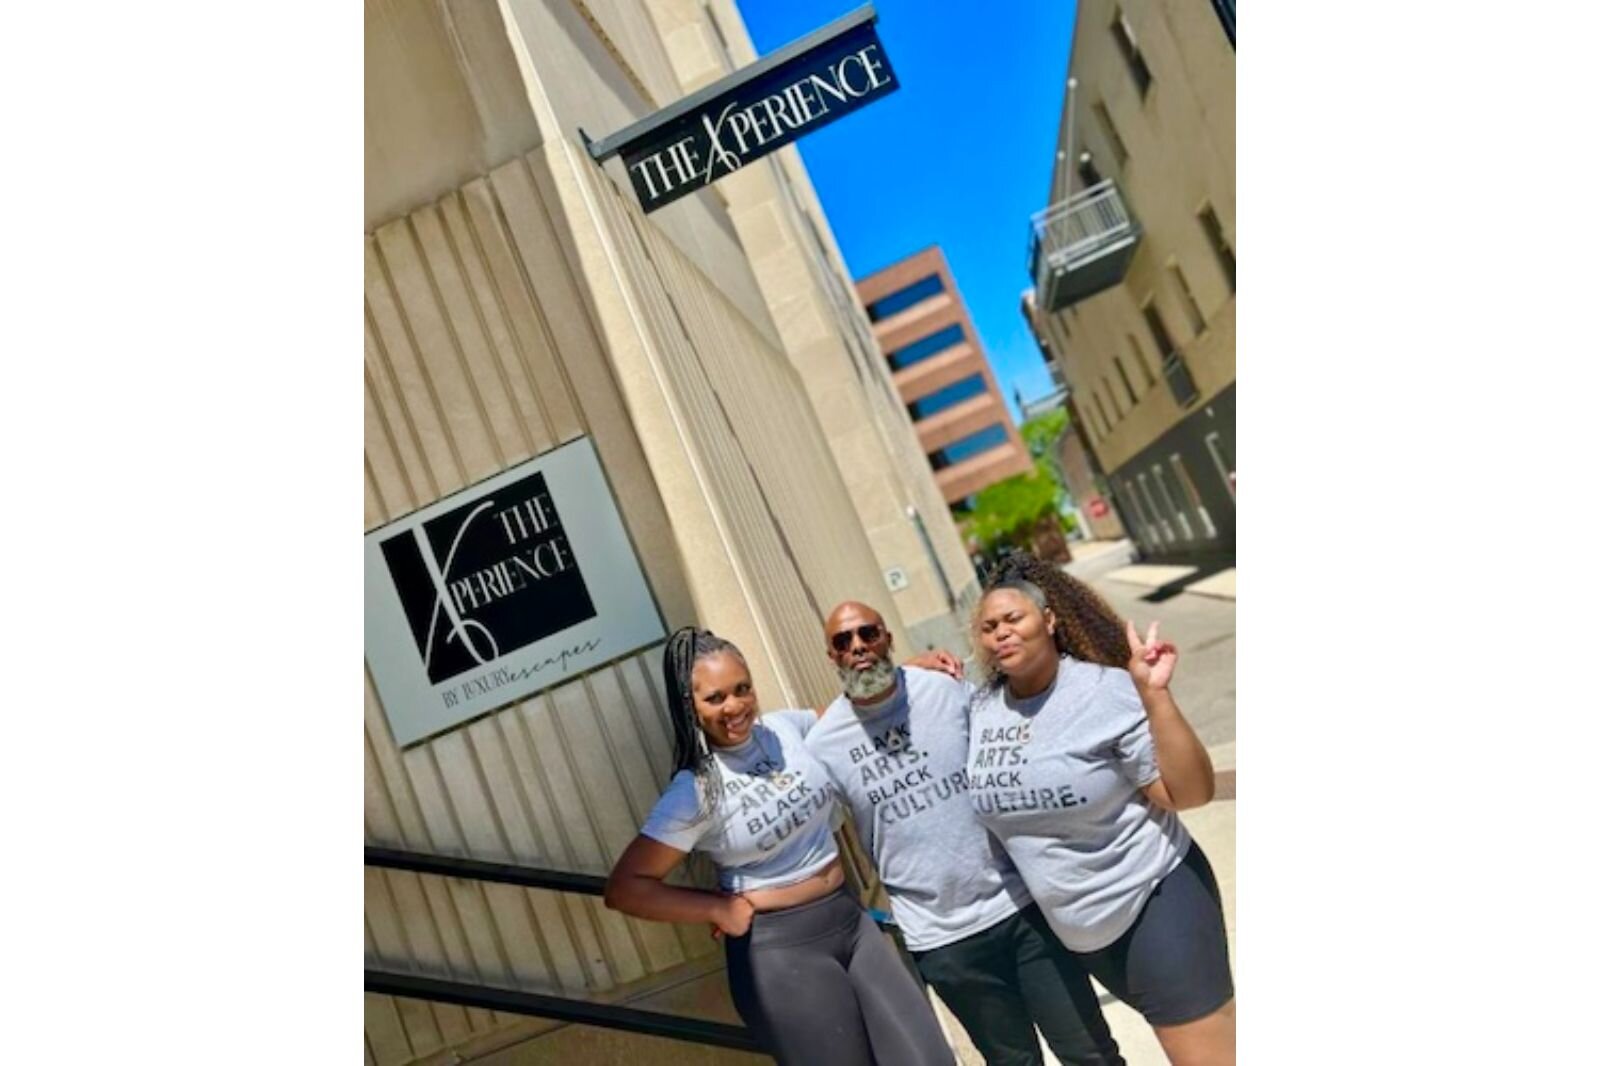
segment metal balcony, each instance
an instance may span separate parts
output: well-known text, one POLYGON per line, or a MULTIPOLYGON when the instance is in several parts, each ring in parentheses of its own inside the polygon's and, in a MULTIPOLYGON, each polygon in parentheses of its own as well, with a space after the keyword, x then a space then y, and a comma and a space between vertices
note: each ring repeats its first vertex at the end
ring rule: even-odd
POLYGON ((1046 312, 1059 311, 1119 283, 1124 278, 1143 231, 1129 211, 1113 180, 1107 179, 1036 214, 1031 221, 1029 268, 1034 279, 1039 308, 1046 312))

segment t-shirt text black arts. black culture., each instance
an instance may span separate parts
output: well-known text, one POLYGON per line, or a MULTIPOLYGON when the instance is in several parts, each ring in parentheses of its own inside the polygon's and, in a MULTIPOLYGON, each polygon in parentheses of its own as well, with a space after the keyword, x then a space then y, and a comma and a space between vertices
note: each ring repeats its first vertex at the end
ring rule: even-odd
POLYGON ((967 787, 965 771, 960 768, 938 779, 927 764, 926 754, 912 744, 911 723, 907 720, 892 725, 886 730, 873 733, 869 740, 850 749, 849 757, 867 792, 867 801, 880 811, 880 816, 886 825, 931 810, 937 804, 965 792, 967 787))
POLYGON ((727 818, 738 820, 763 852, 775 849, 796 830, 807 823, 814 812, 826 805, 831 797, 825 782, 819 787, 795 772, 780 772, 764 777, 741 778, 727 781, 722 789, 727 818))
POLYGON ((970 757, 972 801, 978 813, 987 814, 1011 811, 1072 808, 1084 802, 1069 783, 1043 788, 1023 788, 1022 772, 1029 762, 1026 752, 1031 735, 1032 721, 1025 720, 1003 726, 979 726, 970 757))

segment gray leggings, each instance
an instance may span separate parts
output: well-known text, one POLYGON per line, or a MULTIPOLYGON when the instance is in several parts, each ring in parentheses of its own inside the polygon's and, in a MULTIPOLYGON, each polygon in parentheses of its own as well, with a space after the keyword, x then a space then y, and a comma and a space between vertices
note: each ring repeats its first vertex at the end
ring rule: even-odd
POLYGON ((928 1001, 890 943, 846 887, 799 907, 756 914, 746 935, 727 938, 727 969, 734 1005, 755 1036, 782 1066, 954 1066, 954 1058, 928 1001))

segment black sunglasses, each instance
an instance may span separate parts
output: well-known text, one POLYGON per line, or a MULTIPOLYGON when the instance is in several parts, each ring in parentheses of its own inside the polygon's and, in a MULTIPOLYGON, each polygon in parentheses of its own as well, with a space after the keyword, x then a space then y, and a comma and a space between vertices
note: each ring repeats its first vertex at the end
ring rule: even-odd
POLYGON ((853 630, 842 630, 833 634, 830 640, 832 647, 837 651, 843 652, 851 648, 853 636, 859 635, 863 643, 869 645, 878 641, 884 632, 880 625, 868 623, 860 626, 853 630))

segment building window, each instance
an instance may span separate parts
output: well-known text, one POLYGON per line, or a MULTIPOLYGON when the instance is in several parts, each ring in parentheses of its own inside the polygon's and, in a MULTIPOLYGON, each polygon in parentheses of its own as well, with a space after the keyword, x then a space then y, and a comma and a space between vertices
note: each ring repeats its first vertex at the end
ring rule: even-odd
POLYGON ((1157 505, 1149 487, 1147 475, 1139 472, 1136 476, 1141 496, 1147 505, 1167 543, 1175 543, 1176 536, 1168 520, 1157 505))
POLYGON ((1203 314, 1181 269, 1175 260, 1168 264, 1169 273, 1179 293, 1189 321, 1193 335, 1198 336, 1205 331, 1206 324, 1203 314))
POLYGON ((1140 307, 1151 334, 1155 340, 1159 362, 1163 364, 1170 358, 1177 354, 1177 347, 1172 340, 1154 300, 1154 296, 1149 296, 1140 307))
POLYGON ((914 421, 920 421, 973 397, 983 394, 987 389, 982 373, 977 373, 959 380, 907 405, 907 409, 914 421))
POLYGON ((1141 54, 1131 27, 1121 9, 1117 8, 1110 28, 1111 33, 1137 87, 1142 101, 1146 98, 1153 81, 1152 75, 1141 54))
POLYGON ((1165 508, 1166 512, 1176 520, 1184 540, 1191 541, 1195 538, 1193 529, 1184 510, 1177 505, 1169 489, 1161 466, 1158 464, 1151 467, 1151 472, 1157 493, 1165 508))
POLYGON ((1125 415, 1125 411, 1115 392, 1112 388, 1108 377, 1102 374, 1102 384, 1105 395, 1109 396, 1111 401, 1112 406, 1118 416, 1119 422, 1125 415))
POLYGON ((942 279, 937 273, 923 278, 872 303, 866 308, 869 319, 875 322, 911 307, 927 299, 944 291, 942 279))
POLYGON ((1198 400, 1199 394, 1186 363, 1177 347, 1173 342, 1152 296, 1146 299, 1141 309, 1151 333, 1155 340, 1164 376, 1171 394, 1180 406, 1187 406, 1198 400))
POLYGON ((1147 514, 1142 503, 1126 478, 1121 481, 1121 496, 1125 509, 1130 508, 1136 518, 1135 539, 1147 550, 1152 551, 1160 546, 1159 532, 1147 514))
POLYGON ((1103 101, 1097 100, 1092 106, 1092 110, 1107 142, 1110 146, 1119 169, 1126 165, 1129 155, 1125 143, 1120 136, 1103 101))
POLYGON ((1091 153, 1085 150, 1080 156, 1077 169, 1082 189, 1087 190, 1099 185, 1104 179, 1095 165, 1091 153))
POLYGON ((1133 360, 1140 370, 1144 380, 1145 388, 1149 389, 1155 385, 1155 377, 1145 357, 1141 346, 1135 336, 1131 333, 1127 335, 1133 354, 1133 360))
POLYGON ((930 464, 935 471, 945 468, 1005 444, 1009 440, 1004 424, 996 423, 943 447, 929 455, 930 464))
POLYGON ((1129 404, 1130 408, 1137 403, 1137 396, 1126 371, 1120 355, 1113 355, 1113 362, 1116 370, 1129 398, 1129 404))
POLYGON ((898 371, 944 351, 964 341, 965 337, 962 327, 958 322, 889 353, 888 360, 893 370, 898 371))
POLYGON ((1216 539, 1217 530, 1179 454, 1174 453, 1169 456, 1169 461, 1180 488, 1187 500, 1190 508, 1196 512, 1204 528, 1207 539, 1216 539))
POLYGON ((1233 455, 1225 442, 1223 442, 1218 432, 1214 431, 1206 435, 1205 442, 1209 453, 1229 493, 1231 499, 1236 499, 1235 468, 1233 455))
POLYGON ((1234 251, 1224 235, 1220 220, 1210 204, 1206 202, 1196 216, 1205 234, 1227 283, 1230 293, 1236 292, 1236 261, 1234 251))
POLYGON ((1097 391, 1091 389, 1091 394, 1106 435, 1109 435, 1112 427, 1107 415, 1106 409, 1100 395, 1097 391))

